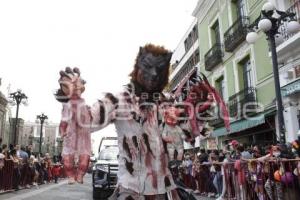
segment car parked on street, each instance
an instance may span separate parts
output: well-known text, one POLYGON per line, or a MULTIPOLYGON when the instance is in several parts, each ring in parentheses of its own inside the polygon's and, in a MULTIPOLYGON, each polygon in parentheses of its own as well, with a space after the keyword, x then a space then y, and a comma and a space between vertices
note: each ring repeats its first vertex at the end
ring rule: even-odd
MULTIPOLYGON (((105 139, 104 137, 101 141, 99 148, 100 151, 98 157, 95 162, 92 173, 93 194, 93 198, 96 199, 106 199, 112 194, 116 187, 117 182, 118 162, 118 157, 119 149, 117 145, 106 145, 105 139)), ((107 139, 111 141, 112 138, 107 139)))

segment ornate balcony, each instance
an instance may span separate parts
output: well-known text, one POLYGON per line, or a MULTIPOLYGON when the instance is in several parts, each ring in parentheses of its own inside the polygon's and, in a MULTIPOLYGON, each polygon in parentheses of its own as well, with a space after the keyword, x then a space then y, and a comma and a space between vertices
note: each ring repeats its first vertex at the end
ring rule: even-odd
POLYGON ((224 35, 225 43, 225 51, 230 52, 231 52, 245 40, 247 33, 247 28, 249 25, 249 17, 247 17, 243 16, 236 20, 230 28, 226 31, 224 35))
POLYGON ((222 45, 219 43, 215 43, 212 48, 205 54, 205 69, 206 71, 210 71, 217 65, 222 62, 223 53, 222 49, 222 45))
MULTIPOLYGON (((293 13, 295 14, 295 18, 300 24, 300 0, 297 0, 290 8, 285 11, 289 13, 293 13)), ((279 28, 279 32, 283 35, 284 41, 286 41, 294 35, 296 34, 294 33, 288 33, 287 31, 287 27, 288 21, 285 21, 279 28)))
POLYGON ((243 115, 245 114, 250 114, 248 110, 248 112, 245 110, 243 109, 255 109, 257 106, 256 93, 256 89, 252 87, 249 87, 237 93, 230 97, 228 102, 229 108, 230 116, 237 119, 246 117, 243 115), (247 103, 247 107, 246 105, 247 103))

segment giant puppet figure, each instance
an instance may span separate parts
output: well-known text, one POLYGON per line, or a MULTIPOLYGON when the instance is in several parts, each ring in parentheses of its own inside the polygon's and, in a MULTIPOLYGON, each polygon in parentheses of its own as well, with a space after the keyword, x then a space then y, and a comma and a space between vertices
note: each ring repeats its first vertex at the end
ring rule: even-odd
MULTIPOLYGON (((108 93, 91 107, 86 106, 80 94, 84 91, 84 82, 80 77, 79 69, 73 69, 68 68, 64 71, 60 71, 60 88, 56 95, 57 99, 63 103, 63 115, 60 127, 61 134, 64 136, 63 159, 67 174, 71 183, 76 180, 82 184, 82 178, 88 166, 88 157, 90 153, 90 133, 101 129, 111 123, 114 123, 118 135, 119 153, 119 157, 118 186, 115 197, 117 199, 164 199, 165 195, 170 199, 180 199, 175 186, 172 176, 168 167, 168 157, 166 148, 166 144, 162 137, 160 126, 162 122, 159 109, 161 104, 166 97, 161 93, 168 82, 168 76, 171 57, 172 53, 161 46, 156 46, 151 44, 147 44, 139 50, 133 70, 130 75, 131 81, 120 93, 115 95, 108 93), (74 158, 78 155, 78 171, 74 172, 74 158)), ((211 99, 207 97, 209 93, 215 94, 210 87, 201 82, 201 85, 194 85, 194 94, 187 97, 187 103, 195 105, 196 101, 203 101, 205 107, 199 108, 193 111, 189 108, 183 110, 190 116, 193 112, 203 112, 210 107, 205 102, 211 103, 211 99)), ((191 118, 190 122, 194 136, 200 128, 196 127, 195 123, 196 118, 191 118)))

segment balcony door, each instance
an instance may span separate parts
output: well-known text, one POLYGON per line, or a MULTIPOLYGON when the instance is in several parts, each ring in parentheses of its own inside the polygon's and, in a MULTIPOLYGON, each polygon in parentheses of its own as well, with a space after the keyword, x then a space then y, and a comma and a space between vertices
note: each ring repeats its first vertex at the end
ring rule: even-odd
POLYGON ((246 16, 246 1, 244 0, 237 0, 236 4, 237 6, 236 5, 237 10, 237 14, 238 18, 245 16, 246 16))
POLYGON ((232 19, 234 23, 237 19, 238 19, 242 17, 247 16, 246 13, 246 0, 232 0, 231 3, 232 15, 232 19))
POLYGON ((255 96, 253 80, 252 71, 251 62, 249 57, 247 57, 245 61, 244 59, 243 66, 243 73, 244 91, 244 98, 246 102, 250 102, 255 100, 255 96))
POLYGON ((222 98, 224 99, 225 95, 224 97, 225 93, 225 85, 224 78, 222 75, 220 78, 216 80, 216 88, 222 98))
POLYGON ((247 88, 249 88, 253 86, 252 74, 251 76, 252 72, 250 59, 248 59, 244 61, 243 66, 243 74, 244 86, 245 90, 247 88))
POLYGON ((214 46, 214 44, 219 43, 220 43, 221 40, 220 37, 219 23, 217 20, 215 23, 211 28, 211 32, 212 46, 214 46))

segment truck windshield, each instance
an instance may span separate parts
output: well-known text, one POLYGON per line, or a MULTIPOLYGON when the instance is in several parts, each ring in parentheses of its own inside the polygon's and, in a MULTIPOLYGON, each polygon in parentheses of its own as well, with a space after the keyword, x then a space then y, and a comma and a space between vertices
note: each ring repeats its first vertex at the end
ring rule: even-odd
POLYGON ((103 149, 99 154, 99 160, 117 160, 118 150, 117 148, 105 148, 107 149, 103 149))

